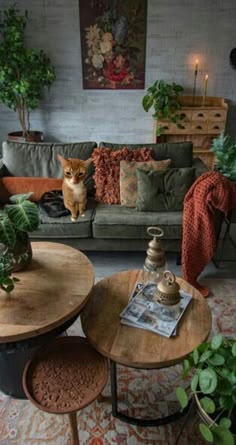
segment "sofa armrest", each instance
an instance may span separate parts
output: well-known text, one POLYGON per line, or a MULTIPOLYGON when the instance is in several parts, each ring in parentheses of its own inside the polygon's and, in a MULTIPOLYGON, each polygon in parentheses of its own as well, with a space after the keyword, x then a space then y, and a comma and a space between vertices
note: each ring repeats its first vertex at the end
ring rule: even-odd
POLYGON ((209 170, 205 163, 199 158, 193 158, 192 166, 196 168, 195 176, 195 180, 196 179, 202 174, 209 170))
POLYGON ((5 177, 3 176, 7 176, 7 169, 3 162, 3 158, 0 158, 0 178, 5 177))

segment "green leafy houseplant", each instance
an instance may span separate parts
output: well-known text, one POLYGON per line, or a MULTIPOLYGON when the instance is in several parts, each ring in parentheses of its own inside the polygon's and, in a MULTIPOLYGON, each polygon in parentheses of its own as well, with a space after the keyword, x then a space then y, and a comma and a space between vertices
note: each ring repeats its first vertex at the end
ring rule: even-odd
MULTIPOLYGON (((217 445, 232 445, 235 443, 233 433, 235 434, 236 430, 232 422, 236 420, 236 340, 226 338, 219 334, 212 338, 210 342, 205 342, 193 351, 183 363, 183 378, 186 379, 191 371, 191 392, 195 397, 199 408, 199 412, 202 412, 205 420, 209 417, 209 425, 206 421, 199 424, 199 428, 202 435, 207 442, 217 445)), ((176 393, 182 408, 186 407, 188 403, 188 398, 186 390, 178 386, 176 393)))
MULTIPOLYGON (((157 120, 169 120, 174 123, 181 128, 180 121, 184 118, 176 112, 181 109, 181 105, 179 101, 179 96, 183 91, 183 87, 175 83, 169 84, 162 80, 158 80, 153 83, 153 85, 147 89, 147 94, 143 97, 142 102, 142 106, 147 113, 151 107, 154 106, 154 111, 153 118, 157 120)), ((158 123, 157 130, 157 136, 160 136, 164 130, 164 126, 158 123)))
POLYGON ((6 292, 9 293, 14 289, 15 283, 20 281, 17 277, 12 277, 12 273, 14 266, 14 262, 15 262, 13 254, 9 253, 5 253, 0 255, 0 288, 6 292))
POLYGON ((0 101, 11 109, 17 112, 24 138, 30 137, 30 111, 38 107, 43 95, 43 91, 45 87, 49 87, 55 79, 55 73, 49 59, 42 50, 38 51, 26 47, 24 40, 24 33, 28 18, 27 10, 22 16, 14 7, 4 11, 4 18, 0 25, 0 101))
POLYGON ((212 143, 211 150, 215 155, 216 160, 217 168, 221 173, 230 179, 236 180, 236 142, 229 136, 224 134, 222 131, 218 138, 213 139, 212 143))
POLYGON ((27 199, 31 196, 31 193, 27 194, 20 194, 11 196, 10 200, 10 204, 6 204, 4 208, 0 212, 0 242, 6 247, 6 252, 15 254, 15 259, 18 263, 20 261, 26 264, 32 258, 27 258, 30 254, 31 248, 27 255, 27 251, 29 244, 28 232, 36 230, 39 224, 39 217, 37 205, 27 199))

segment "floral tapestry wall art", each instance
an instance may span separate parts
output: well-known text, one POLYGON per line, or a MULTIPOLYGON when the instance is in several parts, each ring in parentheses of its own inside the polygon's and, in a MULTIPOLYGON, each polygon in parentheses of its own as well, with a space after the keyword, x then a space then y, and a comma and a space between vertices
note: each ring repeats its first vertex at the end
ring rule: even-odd
POLYGON ((147 6, 147 0, 79 0, 80 14, 81 47, 82 53, 83 83, 84 89, 144 89, 145 71, 146 26, 147 6))

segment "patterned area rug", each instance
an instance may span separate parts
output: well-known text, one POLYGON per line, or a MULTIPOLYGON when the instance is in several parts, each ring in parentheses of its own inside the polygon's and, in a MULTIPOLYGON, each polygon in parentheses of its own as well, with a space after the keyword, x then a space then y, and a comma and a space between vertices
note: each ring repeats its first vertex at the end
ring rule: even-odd
MULTIPOLYGON (((100 402, 96 401, 77 415, 79 434, 81 445, 140 445, 144 444, 153 445, 174 445, 182 424, 183 418, 169 425, 158 427, 138 427, 130 425, 113 418, 111 414, 110 391, 109 381, 104 391, 104 400, 100 402)), ((158 371, 146 371, 130 369, 123 367, 118 367, 119 397, 119 408, 129 414, 138 416, 153 417, 165 415, 178 409, 178 404, 175 398, 174 389, 181 381, 181 366, 174 367, 158 371)), ((38 410, 27 401, 13 399, 0 393, 0 445, 70 445, 69 424, 67 416, 59 416, 47 414, 38 410)), ((211 289, 212 294, 208 301, 212 311, 213 317, 212 333, 222 332, 224 335, 235 336, 236 330, 236 280, 230 279, 205 279, 204 284, 211 289)), ((193 414, 183 432, 178 445, 191 445, 203 445, 198 433, 198 418, 193 414)), ((81 328, 78 320, 68 331, 69 335, 81 335, 81 328)))

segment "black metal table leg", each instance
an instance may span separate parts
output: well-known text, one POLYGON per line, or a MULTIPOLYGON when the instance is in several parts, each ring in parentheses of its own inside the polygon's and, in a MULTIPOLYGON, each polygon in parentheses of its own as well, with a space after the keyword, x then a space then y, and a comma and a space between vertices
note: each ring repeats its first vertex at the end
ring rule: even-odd
POLYGON ((153 419, 137 418, 127 415, 119 411, 118 407, 117 386, 117 373, 116 362, 110 360, 110 371, 111 387, 112 409, 112 415, 116 418, 127 423, 139 426, 159 426, 167 424, 176 420, 187 413, 191 405, 191 399, 189 402, 187 407, 182 411, 178 411, 174 413, 167 416, 162 417, 153 419))

